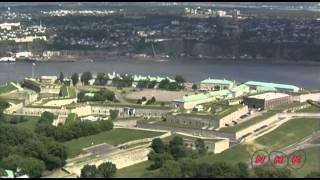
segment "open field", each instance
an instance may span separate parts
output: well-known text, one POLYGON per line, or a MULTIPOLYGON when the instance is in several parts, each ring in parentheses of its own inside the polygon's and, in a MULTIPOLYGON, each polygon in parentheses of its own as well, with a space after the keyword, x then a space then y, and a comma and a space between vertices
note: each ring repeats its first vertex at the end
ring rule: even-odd
POLYGON ((68 173, 59 168, 60 169, 56 169, 51 171, 47 171, 43 173, 43 176, 46 178, 54 178, 61 177, 69 175, 68 173))
POLYGON ((301 118, 296 118, 298 119, 293 119, 286 123, 285 123, 279 127, 275 130, 255 140, 255 142, 265 146, 268 149, 279 149, 283 147, 287 146, 296 142, 316 131, 320 129, 320 119, 312 118, 313 119, 301 118))
POLYGON ((193 92, 183 91, 172 91, 153 89, 143 89, 142 91, 138 90, 135 92, 131 92, 126 95, 126 98, 129 99, 133 99, 135 100, 143 98, 141 97, 146 97, 147 99, 151 99, 153 95, 156 99, 156 101, 170 102, 171 101, 174 99, 180 98, 185 95, 187 94, 189 95, 194 94, 193 92))
POLYGON ((202 162, 209 162, 220 161, 232 163, 244 162, 249 160, 252 154, 257 150, 265 150, 269 151, 281 149, 302 139, 310 134, 314 131, 320 129, 320 119, 311 119, 301 118, 299 119, 293 119, 285 123, 273 131, 263 136, 258 138, 253 142, 248 142, 241 144, 235 146, 219 154, 209 155, 200 158, 199 161, 202 162), (305 122, 308 121, 308 123, 305 122))
POLYGON ((100 133, 95 135, 84 137, 83 137, 69 141, 64 143, 67 149, 68 156, 69 158, 74 157, 78 155, 82 152, 82 149, 90 146, 99 144, 103 143, 107 143, 115 146, 129 141, 141 139, 145 138, 149 138, 161 135, 165 133, 160 132, 148 131, 139 130, 125 129, 113 129, 110 131, 108 131, 100 133))
POLYGON ((214 115, 214 117, 217 117, 215 118, 220 119, 236 111, 241 107, 243 106, 240 104, 238 105, 232 105, 234 106, 227 105, 221 106, 221 110, 219 111, 217 111, 213 113, 214 115))
POLYGON ((311 106, 304 109, 302 109, 296 112, 304 112, 313 113, 320 112, 320 108, 313 105, 311 105, 311 106))
POLYGON ((137 178, 141 177, 144 173, 151 172, 146 169, 146 168, 150 166, 153 163, 151 161, 147 161, 131 166, 118 170, 115 175, 116 178, 137 178))
POLYGON ((320 168, 320 147, 314 147, 305 149, 304 150, 306 154, 306 161, 304 165, 301 169, 292 170, 292 175, 293 173, 294 177, 303 177, 309 173, 313 171, 315 171, 319 172, 320 168))
POLYGON ((244 122, 243 122, 231 127, 221 128, 220 131, 227 132, 234 132, 239 131, 248 127, 255 124, 272 116, 276 114, 277 113, 279 112, 277 111, 269 111, 267 112, 266 112, 261 115, 255 117, 244 122))
MULTIPOLYGON (((320 144, 320 138, 314 140, 310 143, 315 144, 320 144)), ((319 167, 320 167, 320 166, 319 165, 319 167)))

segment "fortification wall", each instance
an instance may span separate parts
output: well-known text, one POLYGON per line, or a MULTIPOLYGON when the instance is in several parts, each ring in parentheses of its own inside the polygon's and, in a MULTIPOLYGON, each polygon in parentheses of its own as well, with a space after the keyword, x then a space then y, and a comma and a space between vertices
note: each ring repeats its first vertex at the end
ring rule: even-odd
POLYGON ((275 115, 268 118, 269 119, 262 120, 259 122, 250 126, 251 127, 246 128, 242 130, 238 131, 235 133, 236 139, 238 139, 247 134, 250 133, 255 132, 253 131, 263 126, 267 125, 267 126, 279 120, 279 114, 275 114, 275 115))
POLYGON ((248 106, 244 106, 240 108, 236 111, 226 116, 219 120, 219 128, 224 127, 225 127, 225 124, 229 124, 236 120, 240 118, 240 116, 244 115, 244 114, 248 113, 248 106))
POLYGON ((77 174, 79 177, 81 173, 81 170, 85 164, 100 166, 99 165, 105 162, 111 162, 115 164, 117 168, 118 169, 119 169, 139 163, 148 160, 147 156, 151 150, 150 148, 136 148, 138 149, 124 150, 120 150, 116 152, 100 158, 99 159, 95 159, 81 163, 75 164, 68 164, 63 168, 66 170, 71 173, 77 174))
POLYGON ((66 105, 74 103, 72 102, 76 103, 77 102, 77 98, 74 98, 70 99, 62 99, 52 100, 42 105, 45 106, 55 106, 60 107, 66 105))
POLYGON ((304 94, 296 96, 293 97, 294 102, 295 101, 302 102, 306 102, 308 100, 316 101, 320 101, 320 93, 311 93, 307 94, 304 94))
POLYGON ((236 141, 235 137, 235 133, 220 132, 212 130, 200 129, 190 128, 186 128, 167 126, 155 124, 150 124, 138 121, 137 123, 137 127, 141 128, 150 129, 154 129, 171 131, 173 133, 178 132, 185 133, 196 136, 213 137, 218 137, 227 138, 231 140, 229 141, 236 141))

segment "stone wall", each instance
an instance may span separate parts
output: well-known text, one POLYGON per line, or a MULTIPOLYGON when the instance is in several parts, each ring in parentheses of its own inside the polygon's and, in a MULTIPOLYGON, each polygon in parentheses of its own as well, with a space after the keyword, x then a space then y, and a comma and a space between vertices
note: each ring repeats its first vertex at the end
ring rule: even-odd
POLYGON ((240 118, 240 116, 244 115, 244 114, 248 113, 248 106, 244 106, 240 108, 236 111, 226 116, 219 120, 219 128, 224 127, 225 127, 225 124, 229 124, 236 120, 240 118))
POLYGON ((273 123, 277 121, 279 121, 279 114, 275 114, 275 115, 268 118, 269 119, 261 120, 261 121, 246 128, 242 130, 238 131, 237 131, 235 135, 236 139, 238 139, 245 135, 249 133, 253 133, 254 131, 255 130, 262 127, 263 126, 267 125, 268 126, 273 123))
POLYGON ((81 117, 82 116, 88 116, 92 114, 92 107, 89 105, 86 105, 82 106, 78 106, 75 108, 71 110, 71 112, 76 114, 81 117))
POLYGON ((220 132, 212 130, 201 129, 191 128, 185 128, 168 126, 155 124, 150 124, 143 122, 137 121, 137 127, 141 128, 150 129, 154 129, 172 131, 170 132, 174 133, 178 132, 185 133, 196 136, 211 137, 218 137, 227 138, 231 140, 229 141, 236 141, 235 134, 235 133, 220 132))
POLYGON ((57 115, 62 112, 71 113, 71 110, 66 110, 55 108, 43 108, 27 107, 23 107, 23 108, 16 111, 18 112, 14 114, 18 115, 33 116, 41 116, 42 113, 46 111, 49 112, 53 113, 53 114, 57 115))
POLYGON ((147 156, 151 150, 150 148, 139 148, 135 149, 125 150, 120 150, 114 153, 108 155, 104 157, 99 157, 99 159, 92 159, 92 160, 88 162, 88 161, 81 163, 74 164, 72 163, 68 164, 63 168, 66 170, 71 173, 77 174, 79 177, 81 173, 81 170, 85 164, 100 166, 99 165, 102 163, 107 162, 111 162, 115 164, 117 168, 118 169, 119 169, 139 163, 148 160, 147 156))
POLYGON ((52 100, 42 105, 45 106, 55 106, 60 107, 66 105, 74 103, 72 102, 76 103, 77 102, 77 98, 74 98, 70 99, 60 99, 52 100))
POLYGON ((9 108, 5 109, 4 113, 9 113, 10 114, 16 112, 20 109, 23 108, 23 103, 13 104, 11 102, 9 108))
POLYGON ((119 112, 119 117, 124 117, 143 116, 155 116, 160 117, 168 112, 168 110, 156 109, 139 108, 123 107, 105 106, 92 106, 92 113, 94 114, 105 115, 109 115, 109 111, 112 109, 113 110, 118 110, 119 112), (131 113, 128 112, 130 111, 131 113))
POLYGON ((215 146, 214 151, 215 154, 220 153, 225 150, 229 148, 229 141, 228 139, 225 139, 215 142, 215 146))
POLYGON ((172 102, 177 105, 179 105, 180 108, 187 109, 193 109, 196 105, 205 103, 214 101, 215 99, 215 97, 209 97, 209 98, 201 100, 186 102, 182 103, 184 102, 174 102, 176 101, 172 102))
POLYGON ((307 100, 318 101, 319 103, 320 99, 320 93, 310 93, 308 94, 304 94, 296 96, 293 97, 294 102, 295 101, 302 102, 306 102, 307 100))
POLYGON ((217 125, 215 121, 212 120, 214 119, 209 119, 209 117, 194 116, 184 115, 172 115, 168 114, 164 117, 166 117, 166 121, 170 122, 175 123, 183 124, 193 126, 204 127, 202 126, 216 127, 217 125))

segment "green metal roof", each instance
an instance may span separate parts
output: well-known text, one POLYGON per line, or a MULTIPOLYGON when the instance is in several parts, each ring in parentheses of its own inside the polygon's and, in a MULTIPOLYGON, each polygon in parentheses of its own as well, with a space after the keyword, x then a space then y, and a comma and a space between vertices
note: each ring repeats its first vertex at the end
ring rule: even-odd
POLYGON ((265 82, 249 81, 244 84, 251 86, 249 85, 254 86, 260 86, 278 89, 287 89, 295 91, 298 91, 299 89, 299 87, 291 85, 281 84, 273 83, 265 82))
POLYGON ((200 93, 202 94, 197 94, 193 95, 183 96, 183 97, 179 99, 175 99, 174 101, 184 102, 188 102, 200 100, 206 99, 210 97, 212 97, 208 94, 200 93))
POLYGON ((257 86, 256 89, 258 91, 276 91, 276 88, 272 87, 262 86, 257 86))
POLYGON ((174 101, 183 102, 188 102, 202 100, 207 99, 213 97, 222 97, 227 98, 232 97, 232 94, 230 90, 222 90, 218 91, 212 91, 207 93, 203 93, 194 95, 183 96, 183 97, 179 99, 175 99, 174 101))
POLYGON ((235 87, 230 90, 233 92, 240 92, 244 90, 249 89, 249 86, 245 85, 246 84, 242 84, 240 85, 235 87))
POLYGON ((209 79, 206 79, 202 81, 201 82, 201 83, 214 84, 233 84, 233 82, 228 80, 222 79, 224 80, 218 79, 213 79, 207 78, 209 79))

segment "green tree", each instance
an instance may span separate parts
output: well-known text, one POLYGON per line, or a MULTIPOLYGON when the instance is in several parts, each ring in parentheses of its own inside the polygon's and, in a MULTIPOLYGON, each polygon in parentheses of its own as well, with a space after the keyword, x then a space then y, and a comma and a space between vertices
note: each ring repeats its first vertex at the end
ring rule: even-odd
POLYGON ((95 178, 97 176, 98 172, 98 171, 95 165, 86 165, 81 169, 81 173, 80 178, 95 178))
POLYGON ((179 162, 181 166, 182 177, 188 178, 195 177, 195 172, 196 174, 195 169, 196 165, 194 161, 194 160, 189 157, 185 158, 183 158, 179 160, 179 162))
POLYGON ((243 177, 243 178, 251 176, 250 175, 248 169, 248 165, 245 163, 241 162, 237 164, 238 169, 239 169, 237 177, 241 177, 239 178, 243 177))
POLYGON ((169 160, 173 160, 175 159, 171 156, 172 155, 166 152, 164 153, 156 153, 153 151, 151 151, 148 155, 148 159, 154 162, 153 163, 153 164, 148 168, 152 170, 154 169, 161 168, 166 161, 169 160))
POLYGON ((91 72, 84 72, 81 76, 81 81, 84 85, 88 85, 89 84, 89 80, 93 79, 92 78, 92 76, 91 72))
POLYGON ((101 178, 106 178, 113 177, 113 176, 116 172, 117 170, 116 165, 110 162, 107 162, 100 164, 98 168, 98 177, 101 178))
POLYGON ((111 120, 115 120, 118 116, 119 112, 118 110, 113 110, 111 109, 109 110, 110 114, 110 118, 111 120))
POLYGON ((61 83, 65 82, 64 81, 64 75, 61 71, 59 77, 60 84, 61 83))
POLYGON ((207 150, 205 146, 205 143, 203 139, 198 138, 195 140, 195 144, 197 151, 198 149, 199 154, 204 154, 208 151, 207 150))
POLYGON ((181 168, 179 163, 173 160, 169 160, 165 162, 163 166, 160 170, 161 177, 170 178, 178 178, 182 176, 182 173, 181 168))
POLYGON ((72 79, 72 83, 75 87, 76 86, 79 80, 79 75, 76 73, 74 73, 71 78, 72 79))
POLYGON ((211 165, 208 163, 199 163, 201 164, 197 164, 195 167, 195 177, 209 177, 212 170, 211 165))
POLYGON ((167 151, 167 147, 165 143, 163 143, 163 142, 160 138, 156 138, 152 140, 151 148, 157 153, 162 153, 167 151))
POLYGON ((4 158, 1 162, 6 169, 14 169, 14 170, 18 168, 21 169, 21 172, 30 176, 31 177, 40 177, 42 173, 45 169, 45 165, 44 165, 43 161, 30 157, 24 157, 17 155, 9 155, 8 157, 4 158))
POLYGON ((105 83, 105 73, 97 73, 97 77, 96 80, 97 80, 99 85, 104 85, 105 83))
POLYGON ((255 177, 262 178, 287 178, 291 177, 291 171, 289 169, 283 168, 279 169, 281 168, 276 169, 272 167, 266 166, 260 166, 255 168, 254 169, 254 173, 255 177))
POLYGON ((170 81, 167 79, 162 80, 159 84, 159 88, 162 89, 169 89, 170 81))
POLYGON ((186 82, 184 78, 180 75, 176 75, 175 80, 178 84, 180 84, 186 82))
POLYGON ((192 87, 193 90, 197 90, 198 88, 197 84, 193 84, 192 87))
POLYGON ((151 102, 153 105, 156 101, 156 98, 153 96, 152 95, 151 102))

